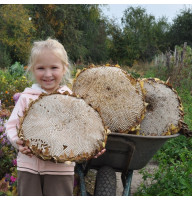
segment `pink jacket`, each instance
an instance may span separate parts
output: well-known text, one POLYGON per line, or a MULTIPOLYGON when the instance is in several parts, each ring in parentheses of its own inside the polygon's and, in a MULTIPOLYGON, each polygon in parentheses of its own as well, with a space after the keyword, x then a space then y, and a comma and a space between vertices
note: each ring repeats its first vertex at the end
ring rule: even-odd
MULTIPOLYGON (((36 174, 45 174, 66 175, 73 175, 74 173, 74 169, 75 163, 68 164, 62 163, 54 163, 50 161, 44 161, 40 159, 35 156, 30 157, 19 152, 17 158, 17 170, 30 172, 36 174)), ((18 116, 23 116, 23 112, 25 108, 27 108, 31 98, 33 100, 37 99, 42 92, 43 92, 47 93, 36 84, 32 84, 32 88, 26 88, 19 98, 18 102, 17 102, 9 119, 6 125, 6 129, 7 137, 14 147, 18 149, 16 142, 18 138, 17 133, 16 126, 19 126, 19 120, 18 116)), ((68 91, 72 93, 70 89, 66 86, 63 86, 57 91, 61 93, 68 91)))

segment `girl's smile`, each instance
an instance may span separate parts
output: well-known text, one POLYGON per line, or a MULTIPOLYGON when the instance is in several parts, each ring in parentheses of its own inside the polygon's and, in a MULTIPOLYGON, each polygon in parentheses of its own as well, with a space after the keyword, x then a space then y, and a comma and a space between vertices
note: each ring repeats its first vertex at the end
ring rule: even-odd
POLYGON ((61 81, 65 72, 63 64, 59 58, 50 50, 46 49, 43 50, 43 51, 38 57, 34 66, 33 70, 35 78, 37 82, 46 92, 50 93, 54 91, 58 88, 61 81))

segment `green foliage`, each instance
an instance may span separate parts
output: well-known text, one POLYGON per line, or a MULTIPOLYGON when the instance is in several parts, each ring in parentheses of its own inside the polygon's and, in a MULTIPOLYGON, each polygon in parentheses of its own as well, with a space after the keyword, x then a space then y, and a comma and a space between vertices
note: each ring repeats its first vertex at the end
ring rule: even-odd
POLYGON ((128 72, 130 74, 132 74, 130 75, 136 79, 141 78, 141 75, 136 71, 128 69, 130 68, 126 69, 126 68, 123 69, 123 67, 121 67, 122 69, 128 72))
POLYGON ((32 36, 34 31, 34 28, 32 23, 29 19, 28 10, 25 9, 23 5, 19 4, 20 5, 10 4, 5 4, 7 5, 2 5, 0 8, 0 43, 2 43, 8 52, 7 51, 7 55, 10 55, 13 61, 13 62, 18 61, 25 63, 26 63, 28 57, 28 53, 30 48, 32 36))
POLYGON ((2 156, 1 154, 0 172, 0 179, 2 179, 4 175, 8 172, 10 172, 10 168, 13 166, 12 162, 14 157, 15 159, 16 157, 16 153, 14 149, 10 144, 10 142, 8 145, 8 141, 6 141, 6 137, 2 137, 4 138, 1 138, 0 142, 1 152, 2 156), (6 142, 4 142, 5 139, 6 142), (7 144, 5 143, 7 142, 7 144))
POLYGON ((124 63, 131 64, 131 61, 130 63, 129 58, 125 59, 126 52, 124 50, 124 40, 122 30, 114 23, 116 22, 110 22, 112 23, 108 23, 108 34, 109 36, 107 37, 106 44, 109 51, 109 56, 114 63, 119 63, 120 65, 124 63))
POLYGON ((72 69, 73 69, 71 72, 72 78, 74 79, 78 71, 84 70, 83 69, 88 67, 88 66, 83 64, 79 64, 77 65, 73 65, 72 69))
POLYGON ((146 72, 144 77, 147 78, 154 78, 159 76, 156 76, 156 74, 154 70, 154 68, 151 68, 146 72))
POLYGON ((101 63, 106 61, 108 57, 108 50, 106 45, 107 35, 107 25, 106 20, 101 17, 101 10, 100 10, 98 5, 91 5, 93 6, 88 5, 84 5, 83 7, 83 11, 81 14, 82 18, 81 22, 81 28, 83 32, 83 42, 86 48, 87 53, 85 55, 85 61, 88 63, 96 63, 101 64, 101 63))
MULTIPOLYGON (((142 173, 144 182, 140 186, 140 187, 135 195, 160 196, 173 196, 177 195, 182 196, 192 196, 192 160, 191 162, 192 154, 192 138, 187 138, 184 136, 179 136, 178 138, 172 139, 165 143, 161 149, 160 149, 152 159, 159 163, 159 168, 153 173, 149 173, 146 169, 142 169, 141 172, 142 173)), ((171 66, 169 70, 166 66, 162 63, 155 66, 148 67, 148 69, 145 73, 144 77, 155 77, 165 81, 170 76, 173 86, 177 91, 181 99, 184 109, 184 120, 188 125, 189 129, 192 130, 192 110, 191 79, 190 73, 191 69, 191 48, 187 46, 184 62, 185 67, 181 67, 180 72, 176 79, 172 79, 175 75, 177 67, 174 64, 174 60, 171 61, 171 66), (174 86, 178 85, 178 87, 174 86)), ((179 53, 184 49, 178 46, 177 45, 177 49, 179 53)))
POLYGON ((16 62, 9 68, 9 72, 12 76, 17 77, 19 77, 23 75, 25 71, 24 68, 24 66, 18 62, 16 62))
MULTIPOLYGON (((22 92, 24 89, 32 84, 27 77, 23 75, 24 71, 23 67, 20 63, 26 63, 32 41, 37 40, 45 39, 50 36, 57 39, 64 45, 72 63, 76 63, 72 74, 74 77, 77 70, 84 68, 84 64, 91 63, 99 64, 107 60, 111 63, 118 63, 122 65, 134 66, 135 61, 151 61, 155 54, 165 52, 169 46, 173 49, 175 45, 180 45, 187 41, 187 45, 183 66, 176 68, 172 57, 169 69, 161 63, 156 66, 150 66, 150 68, 143 67, 144 77, 155 77, 165 81, 170 77, 174 88, 176 88, 183 103, 185 115, 184 121, 188 124, 189 128, 192 129, 192 61, 191 38, 192 14, 191 9, 183 10, 175 19, 172 25, 168 24, 166 19, 162 18, 157 21, 153 15, 147 15, 146 10, 139 7, 135 8, 131 7, 126 9, 122 21, 122 28, 118 26, 115 22, 103 18, 99 5, 90 4, 68 5, 34 5, 0 5, 0 100, 8 107, 14 105, 13 95, 18 92, 22 92)), ((151 184, 142 183, 137 195, 191 195, 192 175, 191 149, 192 145, 192 140, 181 136, 167 142, 157 153, 154 158, 159 164, 159 169, 152 174, 143 169, 142 174, 145 181, 151 179, 151 184)), ((0 166, 0 195, 12 195, 16 194, 16 187, 10 179, 16 177, 16 168, 12 166, 12 161, 15 157, 14 151, 5 139, 4 130, 0 134, 0 155, 1 159, 0 166), (6 192, 1 189, 6 187, 6 192), (9 175, 5 175, 6 171, 9 175)), ((136 78, 140 77, 138 70, 132 71, 127 70, 136 78)), ((177 50, 180 55, 183 51, 183 47, 177 46, 177 50)))
POLYGON ((180 136, 173 139, 171 139, 167 142, 165 144, 157 153, 154 157, 154 160, 161 162, 167 165, 171 165, 173 162, 178 161, 182 161, 184 162, 188 160, 189 162, 191 157, 190 158, 192 147, 192 140, 191 138, 187 138, 184 136, 180 136))
POLYGON ((15 93, 22 92, 26 87, 31 85, 31 82, 27 80, 27 78, 23 75, 24 71, 23 66, 18 62, 15 63, 15 64, 11 66, 9 70, 0 70, 0 83, 1 81, 0 88, 0 161, 1 159, 0 166, 0 195, 6 196, 10 196, 17 195, 17 191, 16 189, 17 185, 16 158, 17 153, 15 149, 10 143, 7 138, 7 136, 5 132, 5 126, 6 122, 10 116, 10 112, 8 109, 12 110, 14 106, 15 102, 13 102, 17 100, 14 95, 14 99, 13 100, 13 96, 15 93))
POLYGON ((11 58, 6 47, 0 42, 0 69, 4 69, 11 65, 11 58))
MULTIPOLYGON (((169 30, 169 26, 166 21, 166 18, 162 18, 158 21, 156 23, 155 18, 153 15, 147 15, 146 10, 140 7, 135 8, 133 7, 129 7, 124 11, 124 15, 122 19, 123 27, 123 38, 124 44, 122 48, 123 50, 125 55, 125 59, 128 58, 132 65, 135 59, 136 60, 150 61, 157 52, 165 49, 167 45, 166 42, 166 37, 167 33, 169 30)), ((124 63, 127 64, 129 63, 124 63)))
POLYGON ((105 43, 107 35, 106 34, 106 28, 105 21, 101 18, 99 6, 92 4, 75 4, 63 4, 61 5, 40 5, 26 6, 30 12, 32 17, 32 21, 36 28, 36 38, 45 39, 50 36, 59 40, 65 47, 68 53, 70 59, 74 62, 83 62, 85 63, 90 62, 99 63, 106 60, 107 54, 106 44, 105 43))
POLYGON ((169 33, 169 39, 171 43, 171 47, 174 48, 175 45, 181 45, 185 42, 189 43, 187 44, 191 46, 192 46, 192 40, 191 42, 192 34, 191 30, 192 24, 192 9, 188 8, 189 9, 183 9, 177 16, 173 21, 173 24, 169 33))
POLYGON ((152 74, 152 77, 156 77, 160 79, 166 81, 170 76, 170 81, 174 88, 182 89, 183 90, 192 91, 192 48, 189 46, 184 47, 186 48, 179 46, 175 46, 175 52, 171 54, 170 58, 169 67, 166 66, 166 60, 167 62, 165 55, 163 54, 156 56, 153 62, 153 66, 150 67, 150 68, 145 74, 146 77, 149 77, 149 74, 152 74))
POLYGON ((185 90, 182 86, 182 88, 178 88, 177 90, 179 95, 181 98, 184 109, 184 113, 185 113, 184 117, 184 121, 188 124, 189 129, 192 130, 192 96, 190 91, 186 89, 185 90))
POLYGON ((5 131, 5 125, 6 121, 8 118, 10 113, 8 110, 4 109, 2 105, 0 103, 0 161, 1 159, 0 166, 0 196, 7 196, 7 195, 11 196, 16 195, 16 187, 17 181, 16 183, 17 176, 16 171, 16 167, 15 167, 17 163, 16 161, 16 157, 17 153, 15 149, 10 143, 7 138, 5 131))
POLYGON ((192 139, 186 139, 183 135, 176 138, 169 140, 158 152, 154 157, 154 160, 158 161, 159 165, 158 170, 154 172, 154 174, 149 173, 145 169, 141 172, 145 181, 140 187, 135 195, 150 196, 191 196, 192 192, 192 187, 191 189, 192 181, 192 163, 191 159, 192 155, 192 139), (148 179, 151 178, 151 184, 145 184, 148 179))
POLYGON ((26 76, 19 74, 19 76, 10 74, 8 70, 3 70, 5 71, 0 70, 0 99, 2 102, 6 107, 11 106, 15 105, 14 104, 13 96, 15 93, 22 92, 24 89, 32 84, 32 82, 27 79, 26 76))
POLYGON ((170 45, 173 48, 176 44, 180 44, 187 41, 190 46, 191 33, 190 29, 192 21, 191 14, 191 9, 183 10, 175 19, 172 25, 168 24, 167 19, 163 17, 157 20, 153 15, 147 14, 145 9, 141 7, 128 7, 124 12, 121 27, 113 20, 109 20, 107 17, 103 17, 103 14, 100 8, 103 5, 93 4, 38 4, 34 5, 0 5, 0 68, 5 68, 17 61, 26 64, 31 44, 34 40, 43 40, 49 37, 58 39, 65 47, 72 62, 77 64, 82 63, 88 64, 92 63, 99 64, 108 62, 116 64, 132 66, 135 60, 144 62, 151 61, 154 55, 160 52, 165 52, 170 45))
POLYGON ((155 53, 161 52, 165 52, 169 46, 170 42, 168 38, 168 35, 170 31, 170 27, 171 27, 168 23, 166 18, 162 17, 163 18, 157 19, 159 20, 154 23, 151 31, 153 32, 153 37, 152 39, 154 40, 153 43, 155 46, 157 50, 155 53))
POLYGON ((140 78, 140 74, 136 73, 138 72, 132 71, 128 71, 128 73, 129 73, 136 79, 140 78))

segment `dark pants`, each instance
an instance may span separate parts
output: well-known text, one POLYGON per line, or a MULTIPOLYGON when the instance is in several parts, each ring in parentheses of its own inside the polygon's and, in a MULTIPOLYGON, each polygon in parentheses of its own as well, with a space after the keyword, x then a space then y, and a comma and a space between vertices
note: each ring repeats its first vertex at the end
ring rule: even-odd
POLYGON ((44 175, 34 174, 27 172, 19 171, 17 172, 18 182, 17 189, 19 197, 20 196, 72 196, 73 194, 74 176, 72 175, 44 175))

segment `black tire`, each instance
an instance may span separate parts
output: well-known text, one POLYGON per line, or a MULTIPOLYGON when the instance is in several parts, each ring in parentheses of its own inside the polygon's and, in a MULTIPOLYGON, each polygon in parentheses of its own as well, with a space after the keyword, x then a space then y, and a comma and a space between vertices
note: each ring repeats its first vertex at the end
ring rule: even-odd
POLYGON ((95 190, 94 195, 97 196, 116 196, 116 175, 114 169, 110 167, 107 166, 103 166, 105 167, 100 168, 97 174, 96 179, 95 190))

